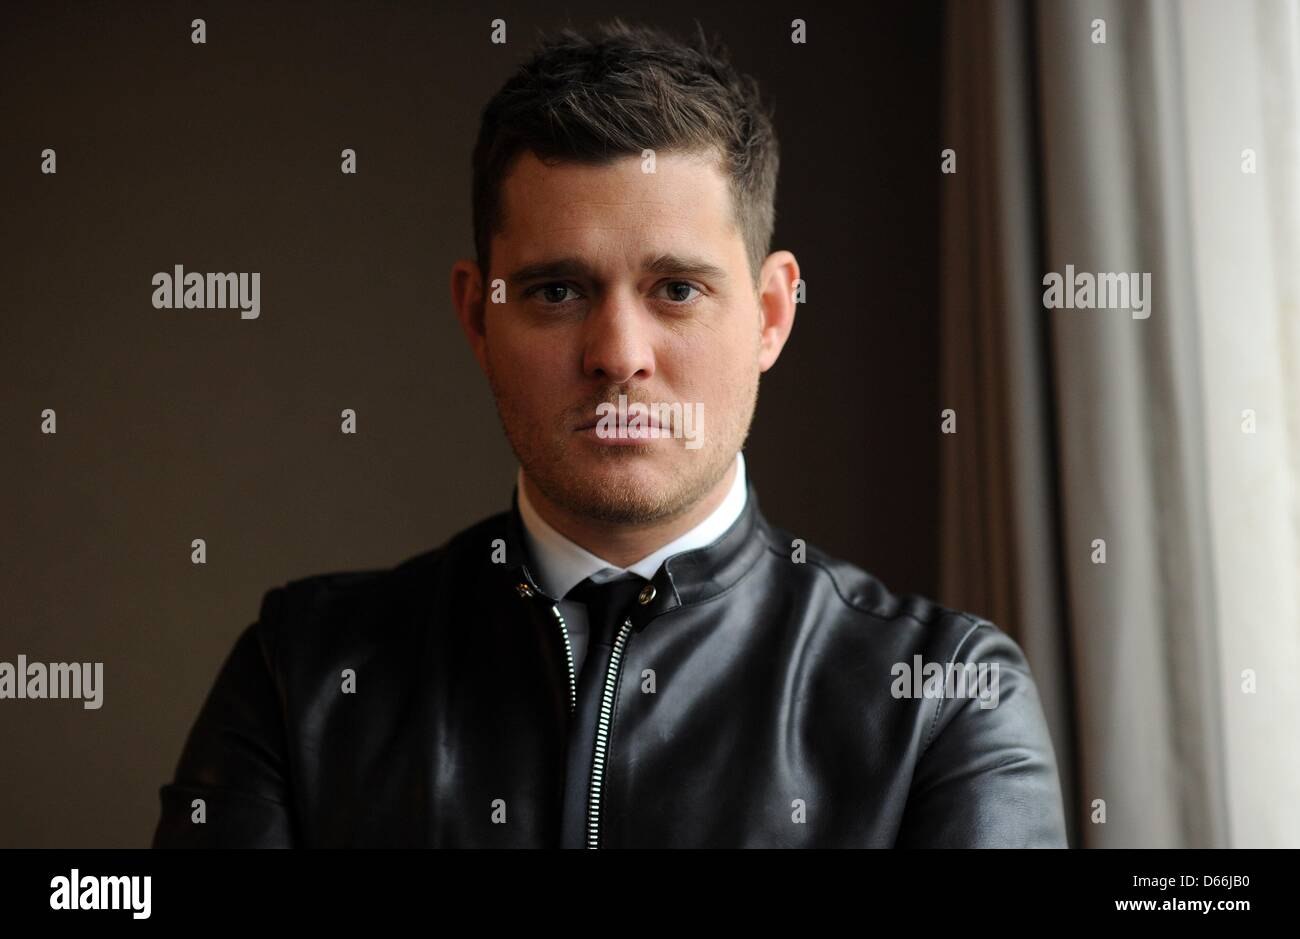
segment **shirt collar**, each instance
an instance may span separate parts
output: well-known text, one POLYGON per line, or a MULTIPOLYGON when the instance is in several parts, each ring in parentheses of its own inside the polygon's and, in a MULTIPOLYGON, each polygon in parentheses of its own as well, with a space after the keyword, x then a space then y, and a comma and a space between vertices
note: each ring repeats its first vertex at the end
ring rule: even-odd
POLYGON ((516 485, 517 503, 529 551, 536 564, 539 583, 552 597, 562 598, 574 587, 589 577, 599 583, 630 573, 651 581, 665 560, 673 555, 709 545, 726 533, 745 508, 748 490, 743 453, 737 451, 736 474, 726 496, 714 511, 693 528, 625 568, 618 567, 588 551, 556 530, 540 516, 528 499, 523 484, 523 468, 518 469, 516 485))

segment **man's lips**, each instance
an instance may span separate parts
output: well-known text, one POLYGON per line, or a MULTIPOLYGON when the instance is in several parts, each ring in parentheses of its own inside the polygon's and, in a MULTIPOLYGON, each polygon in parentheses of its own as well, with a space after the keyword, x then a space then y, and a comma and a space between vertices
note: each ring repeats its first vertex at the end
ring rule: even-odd
MULTIPOLYGON (((659 429, 660 425, 657 416, 652 410, 638 415, 633 414, 629 405, 629 413, 626 417, 629 431, 634 423, 638 429, 659 429)), ((612 413, 605 417, 594 417, 574 429, 578 431, 593 429, 603 424, 616 432, 620 429, 617 411, 612 413)))

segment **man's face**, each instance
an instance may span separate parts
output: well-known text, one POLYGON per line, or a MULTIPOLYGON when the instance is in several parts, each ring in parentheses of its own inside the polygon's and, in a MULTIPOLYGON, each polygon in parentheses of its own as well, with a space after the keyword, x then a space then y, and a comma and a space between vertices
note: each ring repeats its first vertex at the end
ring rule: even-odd
POLYGON ((747 263, 745 244, 734 224, 727 182, 707 155, 659 154, 654 173, 643 172, 641 158, 632 155, 600 166, 564 162, 548 167, 528 151, 518 159, 503 186, 504 227, 493 239, 479 357, 493 390, 506 435, 528 478, 550 501, 580 516, 618 523, 642 523, 675 517, 710 492, 730 467, 747 434, 755 408, 760 371, 772 363, 764 353, 762 308, 747 263), (618 403, 620 393, 632 403, 679 405, 657 437, 606 439, 592 426, 604 413, 597 405, 618 403), (506 303, 492 303, 491 280, 504 279, 506 303))

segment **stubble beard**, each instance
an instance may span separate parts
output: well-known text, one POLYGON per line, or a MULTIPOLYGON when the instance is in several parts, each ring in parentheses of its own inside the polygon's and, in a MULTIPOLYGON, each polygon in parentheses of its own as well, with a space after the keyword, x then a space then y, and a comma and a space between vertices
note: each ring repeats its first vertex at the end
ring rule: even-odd
POLYGON ((733 463, 748 434, 756 406, 759 376, 756 368, 743 411, 720 428, 715 418, 712 445, 708 439, 699 449, 685 450, 685 439, 673 437, 645 445, 599 448, 594 455, 599 464, 610 468, 614 478, 602 473, 587 474, 574 471, 573 454, 578 447, 593 449, 570 430, 559 428, 553 433, 569 435, 558 439, 547 430, 539 437, 517 429, 530 426, 527 418, 513 409, 489 365, 487 375, 505 435, 527 477, 547 499, 569 513, 589 520, 624 525, 640 525, 668 521, 685 513, 712 491, 733 463), (617 481, 619 465, 642 458, 654 448, 679 448, 670 470, 657 488, 617 481))

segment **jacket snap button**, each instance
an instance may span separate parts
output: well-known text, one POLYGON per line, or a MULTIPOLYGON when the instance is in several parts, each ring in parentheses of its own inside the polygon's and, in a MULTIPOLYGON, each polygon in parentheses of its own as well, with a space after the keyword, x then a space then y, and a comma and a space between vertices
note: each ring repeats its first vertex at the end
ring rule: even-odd
POLYGON ((526 582, 520 582, 516 588, 519 596, 523 598, 529 598, 533 596, 533 590, 526 582))
POLYGON ((640 603, 643 605, 650 603, 654 598, 656 594, 656 589, 653 584, 647 584, 640 592, 638 598, 640 603))

